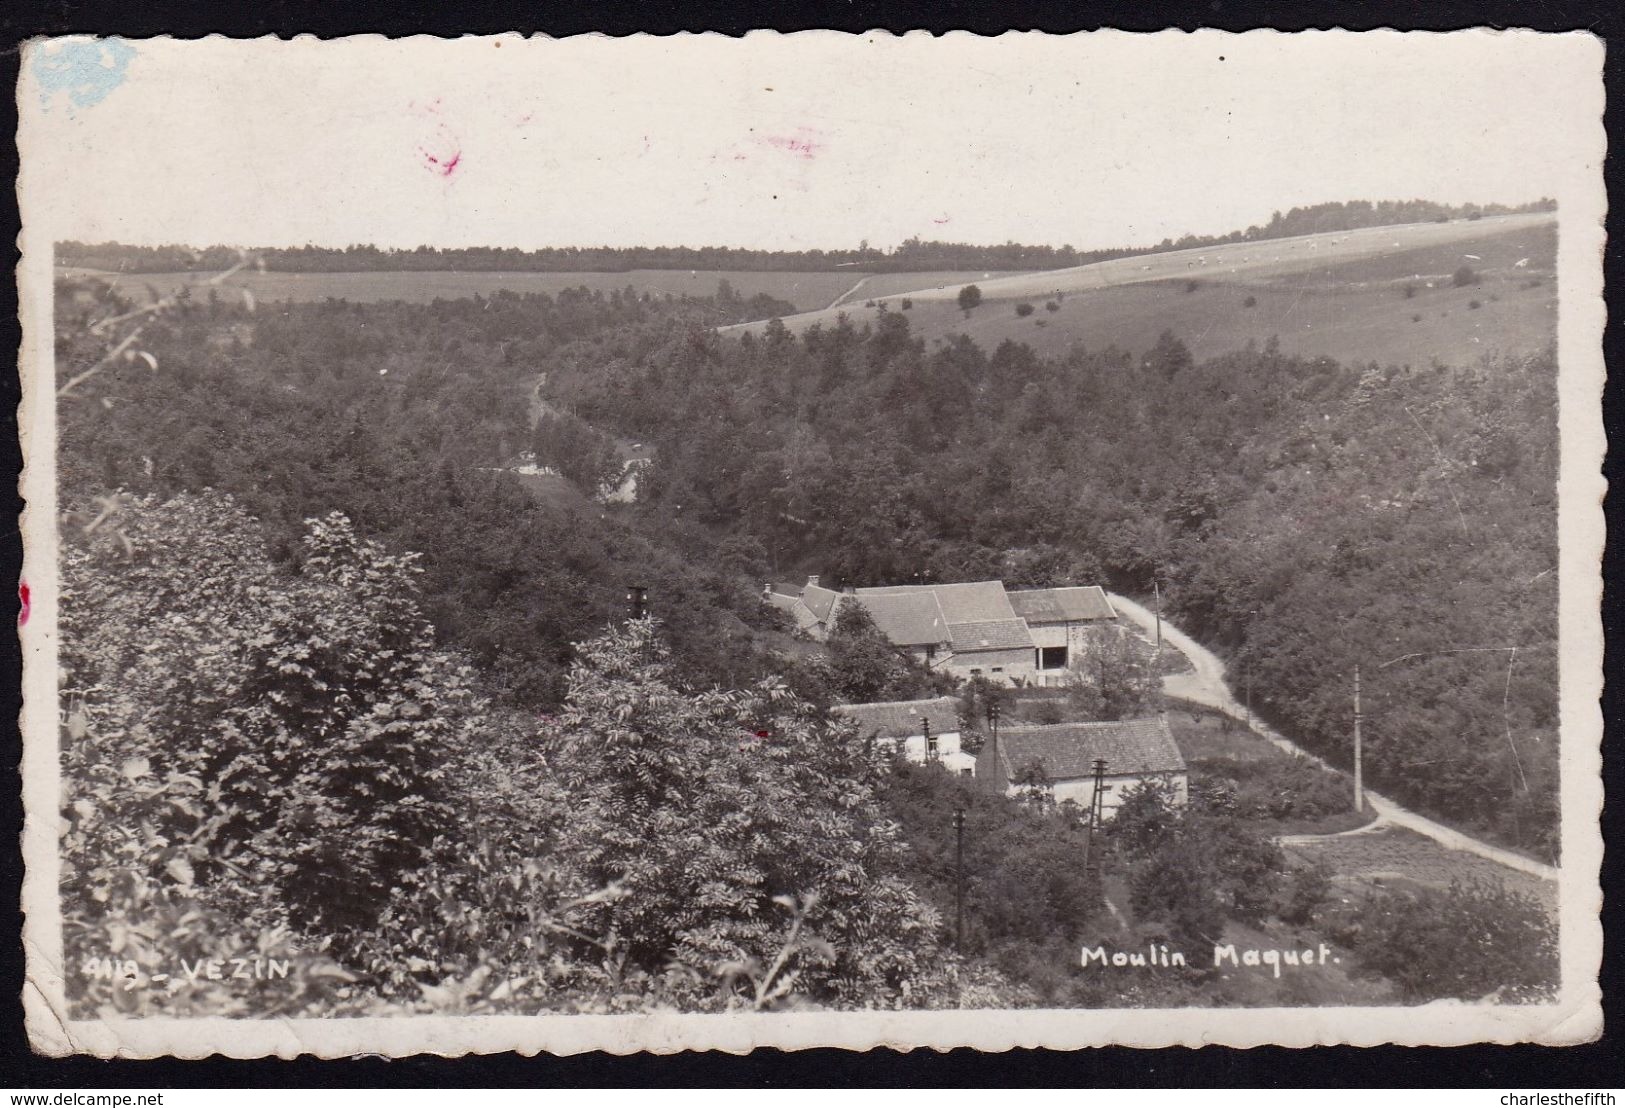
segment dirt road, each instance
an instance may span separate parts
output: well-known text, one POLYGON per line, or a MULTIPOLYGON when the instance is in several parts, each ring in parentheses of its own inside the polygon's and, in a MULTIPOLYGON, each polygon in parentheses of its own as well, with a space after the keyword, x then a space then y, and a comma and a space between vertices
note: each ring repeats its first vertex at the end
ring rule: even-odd
MULTIPOLYGON (((1422 835, 1448 849, 1472 854, 1529 875, 1555 882, 1559 875, 1558 869, 1469 836, 1410 810, 1368 788, 1364 795, 1383 823, 1403 827, 1422 835)), ((1164 618, 1161 623, 1162 641, 1180 651, 1190 661, 1194 671, 1164 677, 1164 691, 1170 696, 1211 707, 1232 717, 1245 720, 1247 710, 1234 699, 1224 681, 1225 667, 1221 660, 1164 618)), ((1132 599, 1109 593, 1111 603, 1121 615, 1154 634, 1156 615, 1132 599)), ((1326 763, 1254 719, 1253 730, 1284 751, 1307 758, 1324 767, 1326 763)))

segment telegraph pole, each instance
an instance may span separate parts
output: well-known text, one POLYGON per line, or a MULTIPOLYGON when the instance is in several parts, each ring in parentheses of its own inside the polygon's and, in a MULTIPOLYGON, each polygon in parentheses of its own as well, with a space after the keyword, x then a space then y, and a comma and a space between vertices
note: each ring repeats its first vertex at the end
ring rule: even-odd
POLYGON ((1362 718, 1360 692, 1360 667, 1356 665, 1354 673, 1354 746, 1353 767, 1355 812, 1363 812, 1364 804, 1362 765, 1362 741, 1361 730, 1362 718))
POLYGON ((995 791, 999 791, 999 777, 1000 769, 998 739, 998 722, 1000 715, 1000 709, 997 701, 990 700, 986 701, 986 713, 991 735, 991 769, 990 780, 995 791))
POLYGON ((1104 778, 1106 767, 1106 760, 1096 758, 1092 764, 1093 788, 1088 823, 1088 830, 1086 842, 1086 875, 1098 888, 1100 876, 1097 858, 1096 839, 1102 821, 1103 807, 1104 778))
POLYGON ((1156 650, 1159 656, 1162 644, 1161 617, 1160 584, 1155 577, 1153 581, 1156 603, 1156 650))
POLYGON ((955 811, 954 822, 956 833, 956 913, 955 946, 956 952, 962 953, 963 927, 964 863, 963 849, 964 843, 964 809, 960 808, 955 811))

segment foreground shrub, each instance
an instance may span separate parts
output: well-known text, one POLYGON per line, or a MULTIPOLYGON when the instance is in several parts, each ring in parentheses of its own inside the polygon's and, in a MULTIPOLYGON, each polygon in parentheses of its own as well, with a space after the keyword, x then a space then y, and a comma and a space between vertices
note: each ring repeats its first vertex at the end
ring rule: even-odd
POLYGON ((1353 950, 1364 968, 1393 980, 1411 1001, 1448 998, 1475 1000, 1490 997, 1506 1001, 1536 1002, 1553 998, 1559 978, 1557 932, 1539 901, 1498 884, 1453 882, 1447 890, 1386 891, 1368 898, 1336 937, 1353 950))

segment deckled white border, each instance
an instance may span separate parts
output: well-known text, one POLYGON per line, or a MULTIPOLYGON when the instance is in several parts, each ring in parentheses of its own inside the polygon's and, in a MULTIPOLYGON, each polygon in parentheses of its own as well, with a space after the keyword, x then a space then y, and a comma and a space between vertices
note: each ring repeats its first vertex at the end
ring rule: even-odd
MULTIPOLYGON (((1601 419, 1603 301, 1601 265, 1604 215, 1601 40, 1579 32, 1563 36, 1575 70, 1596 78, 1571 105, 1576 161, 1559 197, 1560 587, 1563 872, 1560 903, 1562 988, 1557 1004, 1501 1007, 1449 1003, 1403 1008, 1064 1010, 516 1017, 401 1016, 393 1018, 277 1020, 65 1020, 58 884, 57 596, 52 301, 52 229, 42 217, 45 191, 72 187, 31 173, 29 153, 52 141, 29 63, 38 42, 26 47, 18 93, 22 262, 19 267, 23 386, 19 417, 24 458, 24 577, 32 591, 32 615, 21 633, 24 661, 23 734, 26 983, 23 997, 28 1034, 36 1050, 53 1055, 81 1052, 103 1057, 318 1056, 493 1053, 672 1052, 702 1048, 741 1053, 762 1046, 914 1049, 1204 1045, 1445 1045, 1530 1042, 1558 1045, 1588 1041, 1600 1034, 1600 868, 1602 628, 1600 619, 1604 434, 1601 419)), ((1362 34, 1359 49, 1380 49, 1386 31, 1362 34)), ((205 51, 218 38, 192 44, 205 51)))

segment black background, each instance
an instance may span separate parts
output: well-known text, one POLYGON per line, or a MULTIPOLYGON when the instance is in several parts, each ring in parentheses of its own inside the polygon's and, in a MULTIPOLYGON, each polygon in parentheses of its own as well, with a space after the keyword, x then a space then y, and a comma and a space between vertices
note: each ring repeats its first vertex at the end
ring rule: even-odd
MULTIPOLYGON (((1204 1049, 973 1052, 758 1051, 745 1057, 711 1054, 616 1057, 596 1053, 561 1059, 507 1055, 445 1059, 122 1061, 41 1058, 27 1047, 19 995, 22 987, 19 732, 20 658, 14 637, 0 634, 0 841, 0 1088, 52 1092, 96 1088, 529 1086, 914 1087, 1473 1087, 1565 1089, 1620 1087, 1625 1061, 1620 1032, 1620 825, 1617 799, 1605 813, 1605 954, 1603 982, 1607 1034, 1599 1043, 1576 1047, 1204 1049)), ((825 3, 576 3, 288 3, 68 2, 9 4, 0 15, 0 132, 15 135, 20 43, 33 36, 79 33, 130 37, 226 35, 481 34, 514 31, 552 34, 712 31, 735 36, 756 28, 1000 33, 1012 29, 1060 33, 1109 27, 1125 29, 1379 28, 1446 30, 1478 26, 1592 31, 1609 41, 1624 21, 1617 3, 1313 3, 970 3, 948 0, 932 4, 825 3)), ((0 437, 1 519, 13 521, 22 505, 11 482, 22 464, 14 431, 19 387, 15 374, 0 374, 0 411, 11 426, 0 437)), ((1624 795, 1617 740, 1625 708, 1617 679, 1604 688, 1604 778, 1610 796, 1624 795)), ((1611 542, 1605 558, 1604 622, 1610 675, 1618 656, 1617 635, 1624 617, 1619 544, 1611 542)), ((1609 365, 1625 353, 1615 315, 1622 254, 1620 219, 1611 211, 1606 267, 1610 312, 1604 347, 1609 365)), ((1608 41, 1606 123, 1612 145, 1618 141, 1625 45, 1608 41)), ((0 263, 14 273, 19 216, 13 191, 6 188, 0 263)), ((10 521, 0 528, 1 581, 16 580, 21 562, 20 532, 10 521)), ((16 350, 20 342, 14 280, 0 305, 0 349, 16 350)), ((1612 442, 1625 432, 1617 377, 1604 391, 1605 424, 1612 442)), ((1616 523, 1625 469, 1612 451, 1603 469, 1616 488, 1604 504, 1610 524, 1616 523)), ((9 584, 0 586, 0 628, 15 617, 17 597, 9 584)), ((1611 195, 1620 181, 1619 158, 1611 150, 1606 172, 1611 195)), ((17 154, 13 142, 5 142, 6 179, 14 179, 17 154)))

